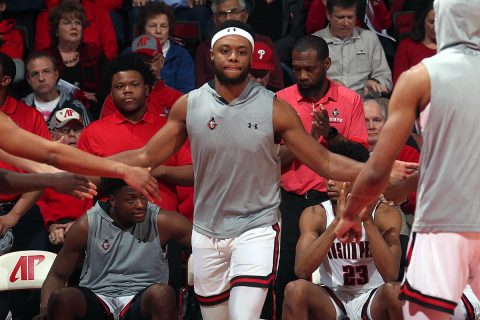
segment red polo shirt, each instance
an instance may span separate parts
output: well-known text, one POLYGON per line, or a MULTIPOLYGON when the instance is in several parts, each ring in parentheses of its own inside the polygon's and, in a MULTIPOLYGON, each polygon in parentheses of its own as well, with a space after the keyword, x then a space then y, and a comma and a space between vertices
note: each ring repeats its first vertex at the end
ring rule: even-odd
POLYGON ((76 219, 85 213, 89 209, 92 207, 92 200, 80 199, 67 195, 59 193, 52 189, 47 188, 40 199, 37 203, 44 219, 44 222, 46 229, 50 223, 58 223, 59 219, 67 218, 76 219))
MULTIPOLYGON (((165 85, 163 80, 159 80, 156 84, 150 93, 146 102, 148 110, 153 113, 158 115, 167 116, 172 106, 177 99, 183 95, 183 93, 165 85)), ((116 107, 110 95, 108 95, 104 102, 100 116, 100 120, 101 119, 113 113, 116 107)))
MULTIPOLYGON (((135 123, 131 123, 115 109, 114 113, 90 124, 83 132, 80 137, 78 143, 78 148, 95 155, 103 157, 107 157, 120 152, 128 150, 137 149, 144 146, 157 131, 166 124, 167 118, 147 111, 141 119, 135 123)), ((177 199, 175 191, 175 187, 162 181, 158 183, 161 200, 157 203, 162 209, 176 211, 177 203, 177 199)), ((167 160, 162 165, 175 166, 187 165, 178 157, 178 153, 167 160)))
MULTIPOLYGON (((303 124, 306 131, 310 132, 312 125, 312 118, 311 114, 314 108, 322 104, 328 110, 330 125, 336 128, 338 132, 348 139, 362 144, 368 146, 368 137, 361 97, 356 92, 345 87, 336 84, 329 79, 329 88, 326 94, 318 102, 313 102, 309 99, 304 99, 300 94, 296 84, 286 88, 276 93, 279 98, 288 102, 297 112, 303 124)), ((281 176, 281 186, 287 191, 302 194, 309 190, 326 191, 326 180, 310 169, 301 162, 296 160, 290 166, 281 176)), ((318 142, 326 146, 326 141, 321 137, 318 142)))
MULTIPOLYGON (((22 102, 11 97, 7 97, 4 104, 0 108, 0 110, 7 114, 19 127, 32 133, 45 138, 51 141, 51 136, 46 123, 42 115, 35 108, 28 106, 22 102)), ((3 202, 16 200, 20 197, 19 193, 14 195, 0 195, 0 201, 3 202)), ((22 170, 9 165, 3 162, 0 162, 0 167, 9 170, 17 172, 24 172, 22 170)), ((0 137, 3 139, 8 139, 8 137, 0 137)), ((27 148, 29 146, 23 146, 27 148)))

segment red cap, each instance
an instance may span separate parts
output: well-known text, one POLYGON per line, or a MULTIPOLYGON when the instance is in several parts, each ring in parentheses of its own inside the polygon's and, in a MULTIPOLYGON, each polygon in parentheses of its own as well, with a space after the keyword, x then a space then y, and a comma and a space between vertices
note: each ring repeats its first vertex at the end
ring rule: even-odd
POLYGON ((270 70, 268 71, 274 70, 274 66, 272 61, 272 57, 273 53, 271 48, 266 44, 262 42, 255 42, 254 46, 252 63, 251 65, 251 69, 260 70, 270 70))
POLYGON ((163 53, 161 44, 159 39, 153 36, 149 35, 142 35, 135 38, 132 42, 132 52, 136 54, 144 54, 153 57, 159 53, 163 53))

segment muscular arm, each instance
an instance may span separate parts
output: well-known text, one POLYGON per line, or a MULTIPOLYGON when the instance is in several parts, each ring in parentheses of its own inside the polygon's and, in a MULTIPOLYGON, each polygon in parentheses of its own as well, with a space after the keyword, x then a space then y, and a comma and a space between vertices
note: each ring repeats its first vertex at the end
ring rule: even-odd
POLYGON ((61 170, 49 165, 18 157, 8 153, 0 149, 0 160, 18 168, 19 168, 28 172, 37 173, 50 173, 61 172, 61 170))
POLYGON ((335 238, 334 229, 336 225, 336 219, 325 231, 326 221, 325 209, 320 205, 315 205, 305 209, 302 213, 299 224, 301 234, 296 246, 295 271, 297 277, 305 279, 309 277, 325 258, 335 238))
POLYGON ((182 215, 176 212, 164 211, 160 211, 157 222, 158 229, 160 233, 160 238, 162 246, 166 245, 168 241, 172 239, 189 248, 191 244, 192 222, 182 215))
POLYGON ((340 181, 353 181, 364 165, 340 155, 331 153, 311 137, 305 130, 298 116, 292 107, 282 100, 275 99, 274 104, 273 119, 275 132, 283 137, 285 144, 295 157, 323 177, 340 181))
POLYGON ((18 222, 30 209, 40 197, 42 193, 41 191, 35 191, 23 193, 8 214, 4 215, 5 216, 0 216, 0 234, 4 234, 7 230, 13 228, 18 222))
POLYGON ((370 216, 363 223, 369 243, 369 248, 373 258, 376 267, 385 282, 397 281, 400 265, 401 253, 401 249, 399 237, 402 222, 399 212, 394 207, 381 203, 378 208, 375 215, 374 220, 370 216))
POLYGON ((186 128, 186 123, 187 101, 188 96, 184 95, 175 102, 171 109, 167 123, 140 149, 125 151, 112 156, 109 158, 132 165, 156 168, 177 151, 184 143, 187 137, 186 128))
POLYGON ((389 116, 381 133, 375 148, 378 152, 374 152, 356 180, 352 189, 351 196, 347 202, 346 209, 342 216, 344 218, 351 219, 357 213, 362 211, 362 209, 375 200, 385 187, 389 179, 389 174, 396 158, 411 132, 416 116, 417 108, 426 106, 430 98, 430 80, 426 69, 422 63, 404 73, 400 77, 392 96, 389 107, 389 116))
POLYGON ((176 166, 167 166, 161 165, 152 171, 152 175, 156 178, 175 185, 178 186, 193 186, 194 180, 193 167, 192 165, 176 166))
POLYGON ((68 237, 65 238, 64 244, 57 256, 42 287, 41 294, 41 305, 42 309, 46 309, 50 295, 55 291, 64 287, 70 276, 75 269, 77 264, 82 258, 84 256, 87 245, 88 233, 88 223, 87 216, 83 214, 72 226, 69 231, 68 237))

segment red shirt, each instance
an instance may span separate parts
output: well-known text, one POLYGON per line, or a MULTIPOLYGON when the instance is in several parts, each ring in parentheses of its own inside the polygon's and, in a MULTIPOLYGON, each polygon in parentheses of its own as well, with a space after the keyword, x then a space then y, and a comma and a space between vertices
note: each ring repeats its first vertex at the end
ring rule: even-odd
MULTIPOLYGON (((135 123, 131 123, 116 110, 113 114, 92 123, 85 128, 78 141, 78 148, 95 155, 103 157, 107 157, 120 152, 128 150, 137 149, 144 146, 157 131, 166 124, 167 117, 148 112, 144 114, 143 118, 135 123)), ((174 211, 177 207, 177 200, 175 187, 162 181, 158 183, 161 200, 157 203, 162 209, 174 211)), ((162 165, 173 166, 185 165, 180 160, 177 154, 166 160, 162 165)))
MULTIPOLYGON (((167 116, 171 108, 175 101, 183 95, 183 93, 172 88, 166 85, 163 80, 159 80, 156 84, 150 93, 147 100, 146 104, 149 111, 155 114, 163 116, 167 116)), ((108 95, 104 102, 100 116, 100 119, 112 114, 116 109, 116 107, 110 95, 108 95)))
MULTIPOLYGON (((177 210, 178 212, 186 217, 191 221, 193 221, 194 203, 193 204, 194 196, 194 188, 192 187, 176 186, 176 190, 178 199, 177 210)), ((183 147, 178 152, 179 157, 184 164, 185 165, 192 164, 191 156, 191 152, 189 139, 188 138, 183 147)))
MULTIPOLYGON (((45 138, 51 141, 51 136, 46 123, 41 113, 34 108, 26 105, 26 104, 11 97, 7 97, 4 104, 0 108, 0 110, 7 114, 19 127, 32 133, 45 138)), ((0 195, 0 201, 12 201, 17 199, 21 196, 18 194, 13 195, 0 195)), ((19 169, 2 162, 0 162, 0 167, 9 170, 17 172, 25 172, 19 169)), ((9 137, 2 137, 3 140, 9 137)))
POLYGON ((401 74, 402 73, 407 70, 421 62, 425 58, 431 57, 436 54, 436 49, 432 49, 427 47, 421 42, 415 42, 408 38, 401 41, 399 45, 395 54, 394 62, 393 75, 393 83, 395 84, 401 74))
POLYGON ((14 28, 16 23, 14 19, 10 18, 5 20, 0 21, 0 35, 2 42, 0 46, 0 52, 6 54, 12 58, 23 59, 25 52, 25 41, 20 31, 14 28))
MULTIPOLYGON (((108 12, 102 8, 88 1, 82 1, 82 5, 85 9, 87 20, 89 24, 83 31, 83 42, 95 46, 100 47, 108 60, 112 60, 117 54, 118 47, 116 34, 113 25, 111 18, 108 12)), ((48 22, 48 10, 45 10, 38 14, 36 22, 35 39, 35 50, 43 50, 49 48, 51 45, 50 32, 50 26, 48 22)))
POLYGON ((58 223, 59 219, 67 218, 76 219, 85 213, 89 209, 92 207, 92 201, 87 199, 83 200, 67 195, 56 192, 52 189, 49 188, 45 189, 41 198, 37 203, 44 219, 44 222, 46 229, 50 223, 58 223))
MULTIPOLYGON (((399 154, 396 159, 402 161, 408 162, 419 163, 420 159, 420 154, 418 150, 406 144, 401 150, 399 154)), ((407 202, 401 205, 402 211, 407 214, 414 214, 416 206, 416 192, 412 192, 409 196, 407 202)))
MULTIPOLYGON (((329 79, 329 88, 325 96, 315 103, 308 99, 304 99, 299 92, 296 84, 277 92, 278 97, 288 102, 297 112, 303 124, 306 131, 310 132, 312 125, 312 119, 311 115, 313 108, 321 104, 328 110, 330 125, 336 128, 338 132, 348 139, 362 144, 368 146, 368 136, 362 102, 360 95, 354 91, 342 86, 336 84, 329 79)), ((302 194, 309 190, 326 191, 326 180, 310 169, 300 161, 296 160, 290 166, 281 176, 281 186, 287 191, 302 194)), ((326 141, 321 137, 318 142, 326 145, 326 141)))

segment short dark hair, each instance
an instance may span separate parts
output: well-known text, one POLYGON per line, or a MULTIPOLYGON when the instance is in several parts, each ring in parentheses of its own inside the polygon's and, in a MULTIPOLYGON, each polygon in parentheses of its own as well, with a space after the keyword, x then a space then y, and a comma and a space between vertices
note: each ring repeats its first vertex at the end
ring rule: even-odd
POLYGON ((72 15, 77 18, 82 22, 82 34, 84 30, 88 25, 88 21, 86 17, 86 13, 82 5, 76 1, 72 0, 66 0, 61 2, 49 11, 48 17, 48 21, 50 26, 50 36, 53 46, 58 46, 58 29, 59 23, 61 18, 67 15, 72 15))
POLYGON ((168 5, 162 1, 156 2, 148 2, 142 7, 140 7, 138 16, 135 23, 135 36, 145 34, 145 28, 148 20, 160 15, 164 13, 167 17, 169 25, 169 35, 173 34, 175 26, 175 15, 173 9, 168 5))
POLYGON ((58 70, 58 62, 57 60, 50 52, 46 51, 35 51, 31 53, 30 53, 26 59, 25 62, 25 68, 27 73, 27 67, 31 61, 36 59, 45 58, 50 60, 54 67, 54 70, 58 70))
POLYGON ((105 73, 105 83, 107 88, 111 87, 113 76, 117 73, 121 71, 126 71, 133 70, 138 71, 141 75, 145 83, 151 86, 155 85, 155 77, 151 70, 149 65, 142 58, 135 54, 131 53, 129 54, 120 55, 115 58, 107 65, 105 73))
POLYGON ((363 146, 362 144, 350 141, 344 141, 330 145, 329 146, 329 151, 333 153, 342 155, 348 158, 355 160, 359 162, 366 162, 369 158, 369 153, 368 149, 363 146))
POLYGON ((12 79, 9 86, 12 85, 16 75, 16 66, 12 58, 9 56, 5 54, 0 52, 0 64, 2 68, 3 74, 4 76, 8 76, 12 79))
POLYGON ((307 35, 298 39, 294 46, 293 50, 303 52, 309 50, 314 50, 317 54, 318 60, 325 60, 329 55, 329 48, 325 40, 321 37, 313 35, 307 35))
POLYGON ((344 8, 345 9, 353 7, 357 8, 358 6, 358 0, 327 0, 327 5, 326 3, 327 10, 330 14, 331 13, 333 12, 333 8, 336 7, 344 8))
POLYGON ((218 32, 224 29, 231 28, 238 28, 242 29, 246 31, 251 35, 253 39, 255 39, 254 32, 252 28, 247 24, 241 21, 233 20, 226 20, 215 28, 213 33, 211 34, 214 35, 218 32))
POLYGON ((127 184, 124 180, 120 179, 110 178, 106 178, 102 177, 100 181, 100 188, 103 193, 107 196, 115 194, 119 189, 124 187, 128 185, 127 184))

